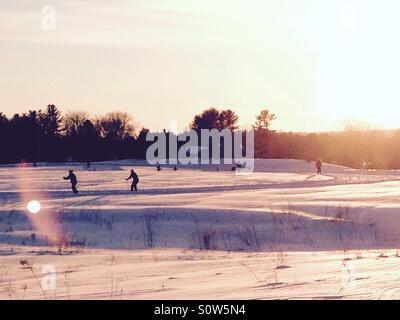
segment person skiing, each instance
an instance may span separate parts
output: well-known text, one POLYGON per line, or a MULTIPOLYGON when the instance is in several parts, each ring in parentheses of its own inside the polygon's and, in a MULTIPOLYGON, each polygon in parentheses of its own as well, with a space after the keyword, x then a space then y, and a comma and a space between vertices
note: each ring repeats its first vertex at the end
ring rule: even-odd
POLYGON ((317 159, 315 164, 317 169, 317 175, 321 175, 322 173, 322 161, 319 159, 317 159))
POLYGON ((161 166, 158 164, 156 168, 157 168, 157 171, 161 171, 161 166))
POLYGON ((133 168, 130 173, 130 176, 125 180, 127 181, 131 179, 132 179, 131 190, 132 192, 133 190, 134 188, 136 192, 137 190, 137 184, 139 183, 139 179, 138 176, 134 170, 133 168))
POLYGON ((70 180, 71 184, 71 185, 72 190, 75 194, 79 192, 78 191, 76 187, 78 182, 77 179, 76 175, 73 172, 73 170, 69 170, 69 175, 67 177, 63 177, 64 180, 70 180))

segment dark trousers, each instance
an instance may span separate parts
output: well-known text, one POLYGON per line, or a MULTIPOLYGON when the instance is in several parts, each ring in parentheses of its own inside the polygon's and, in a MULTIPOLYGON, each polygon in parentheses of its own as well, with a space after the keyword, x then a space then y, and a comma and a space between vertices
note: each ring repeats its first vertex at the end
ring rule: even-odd
POLYGON ((76 187, 77 184, 71 184, 72 191, 76 194, 77 192, 78 194, 78 191, 76 187))
POLYGON ((131 185, 131 191, 135 190, 136 192, 137 190, 137 183, 135 182, 134 181, 131 185))

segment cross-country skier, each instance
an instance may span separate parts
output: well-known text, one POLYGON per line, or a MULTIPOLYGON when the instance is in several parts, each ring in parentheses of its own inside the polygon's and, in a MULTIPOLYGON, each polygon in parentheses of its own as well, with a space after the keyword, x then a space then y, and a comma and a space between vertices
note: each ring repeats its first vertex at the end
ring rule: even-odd
POLYGON ((127 181, 131 179, 132 179, 131 190, 132 192, 133 190, 134 188, 136 192, 137 190, 137 184, 139 183, 139 179, 138 176, 134 170, 133 168, 130 173, 130 176, 125 180, 127 181))
POLYGON ((75 194, 79 192, 78 191, 76 187, 78 182, 77 179, 76 175, 73 172, 73 170, 69 170, 69 175, 67 177, 63 177, 64 180, 70 180, 71 184, 71 185, 72 190, 75 194))
POLYGON ((317 159, 315 164, 317 169, 317 175, 321 175, 322 173, 322 161, 319 159, 317 159))

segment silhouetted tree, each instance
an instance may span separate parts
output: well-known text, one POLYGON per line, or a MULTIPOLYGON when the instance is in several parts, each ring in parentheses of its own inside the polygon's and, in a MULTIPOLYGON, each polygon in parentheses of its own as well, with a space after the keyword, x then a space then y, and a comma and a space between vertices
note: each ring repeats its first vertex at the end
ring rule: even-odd
POLYGON ((224 110, 220 111, 215 108, 210 108, 205 110, 200 114, 196 115, 190 125, 190 128, 195 130, 204 129, 216 129, 220 130, 227 129, 232 130, 232 131, 237 129, 238 116, 231 110, 224 110))
POLYGON ((191 129, 199 130, 200 129, 210 129, 217 128, 217 124, 219 115, 219 111, 217 109, 213 108, 209 108, 209 109, 203 111, 202 113, 195 116, 190 126, 191 129))
POLYGON ((95 124, 96 128, 100 133, 103 137, 109 140, 118 140, 120 141, 126 138, 131 136, 135 136, 136 132, 136 124, 131 116, 126 113, 122 112, 112 112, 106 114, 103 118, 97 119, 95 124))
POLYGON ((11 119, 9 123, 8 138, 12 140, 8 145, 6 152, 10 153, 11 156, 14 162, 27 161, 31 161, 36 163, 38 155, 37 151, 37 147, 38 143, 37 139, 40 139, 40 128, 36 117, 34 112, 30 112, 27 114, 15 114, 11 119))
POLYGON ((40 111, 30 110, 29 109, 28 114, 32 128, 31 127, 32 133, 32 137, 31 137, 33 145, 34 151, 32 155, 32 159, 34 166, 36 166, 38 161, 40 161, 41 157, 41 152, 43 136, 44 134, 43 129, 41 126, 41 120, 43 116, 42 112, 40 111))
POLYGON ((217 121, 217 129, 221 130, 226 129, 233 131, 239 128, 237 124, 239 119, 236 113, 231 110, 227 109, 229 110, 223 110, 219 113, 217 121))
POLYGON ((146 128, 142 128, 137 136, 135 144, 134 153, 133 157, 140 159, 144 159, 146 156, 146 151, 151 142, 147 141, 146 142, 146 137, 150 130, 146 128))
POLYGON ((98 132, 90 120, 86 120, 81 127, 78 133, 78 138, 80 139, 81 151, 82 156, 84 161, 87 162, 88 166, 90 165, 90 162, 94 161, 99 155, 99 139, 100 137, 98 132))
POLYGON ((255 158, 264 158, 268 157, 269 141, 269 127, 272 121, 276 119, 276 115, 272 113, 267 109, 263 109, 265 110, 260 111, 259 115, 256 116, 256 120, 254 125, 252 126, 255 131, 255 158))
POLYGON ((10 128, 9 121, 7 117, 7 116, 0 112, 0 151, 1 149, 0 156, 0 162, 5 163, 9 161, 10 151, 9 142, 10 144, 10 134, 9 130, 10 128))
POLYGON ((55 105, 48 105, 45 111, 43 112, 39 110, 37 113, 37 117, 39 120, 40 129, 41 133, 40 146, 40 151, 41 155, 49 161, 61 161, 61 150, 60 146, 62 141, 60 136, 62 119, 61 113, 55 105))
POLYGON ((272 113, 267 109, 263 109, 265 110, 260 111, 260 114, 256 116, 256 120, 254 125, 253 126, 254 129, 263 129, 268 130, 271 123, 273 121, 276 119, 276 115, 272 113))
MULTIPOLYGON (((195 116, 189 127, 192 129, 199 131, 202 129, 208 129, 206 130, 216 129, 220 131, 227 129, 233 131, 238 128, 238 117, 235 112, 229 109, 220 111, 215 108, 210 108, 203 111, 202 113, 195 116)), ((225 144, 221 136, 219 143, 220 147, 220 157, 222 158, 224 155, 224 150, 225 144)), ((208 142, 208 147, 209 157, 212 157, 212 142, 210 138, 208 142)), ((199 136, 198 143, 198 147, 202 146, 207 145, 207 141, 201 141, 203 137, 199 136)), ((233 143, 233 138, 231 141, 232 145, 233 143)), ((232 146, 232 151, 233 149, 233 144, 232 146)))
POLYGON ((89 116, 88 113, 84 112, 76 111, 78 112, 72 111, 69 112, 68 111, 64 117, 63 116, 62 129, 63 131, 66 136, 75 136, 79 135, 80 131, 83 127, 84 123, 88 120, 89 120, 89 116))
POLYGON ((39 111, 40 117, 40 124, 41 124, 44 135, 48 137, 55 137, 59 136, 62 119, 61 113, 55 105, 48 105, 47 108, 46 112, 42 113, 43 112, 39 111))

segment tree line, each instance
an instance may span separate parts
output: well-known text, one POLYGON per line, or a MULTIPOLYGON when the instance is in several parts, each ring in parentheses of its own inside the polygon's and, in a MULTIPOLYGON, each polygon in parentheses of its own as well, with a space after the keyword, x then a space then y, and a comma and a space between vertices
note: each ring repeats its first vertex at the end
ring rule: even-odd
MULTIPOLYGON (((152 142, 145 141, 149 130, 141 126, 126 112, 112 112, 92 118, 87 112, 67 112, 64 116, 55 105, 49 105, 43 110, 30 110, 26 113, 16 114, 10 118, 0 112, 0 163, 12 163, 29 162, 35 164, 39 162, 63 162, 70 161, 89 162, 124 159, 145 159, 147 149, 152 142)), ((355 168, 400 169, 400 130, 391 132, 367 130, 348 129, 342 132, 326 133, 308 133, 278 132, 269 129, 271 124, 277 116, 268 109, 264 109, 256 116, 253 126, 255 137, 255 158, 292 159, 302 159, 310 161, 320 158, 325 162, 334 163, 355 168)), ((195 130, 208 129, 239 131, 237 114, 231 110, 219 110, 215 108, 208 108, 193 118, 188 127, 195 130)), ((167 135, 172 133, 165 131, 167 135)))
POLYGON ((85 112, 69 112, 63 115, 55 105, 48 105, 45 110, 31 110, 26 113, 16 114, 10 119, 0 112, 0 147, 2 151, 0 155, 0 163, 7 163, 31 162, 35 164, 42 161, 51 162, 80 161, 87 162, 128 158, 144 158, 146 146, 146 129, 139 130, 132 117, 122 112, 112 112, 100 117, 92 118, 85 112))

